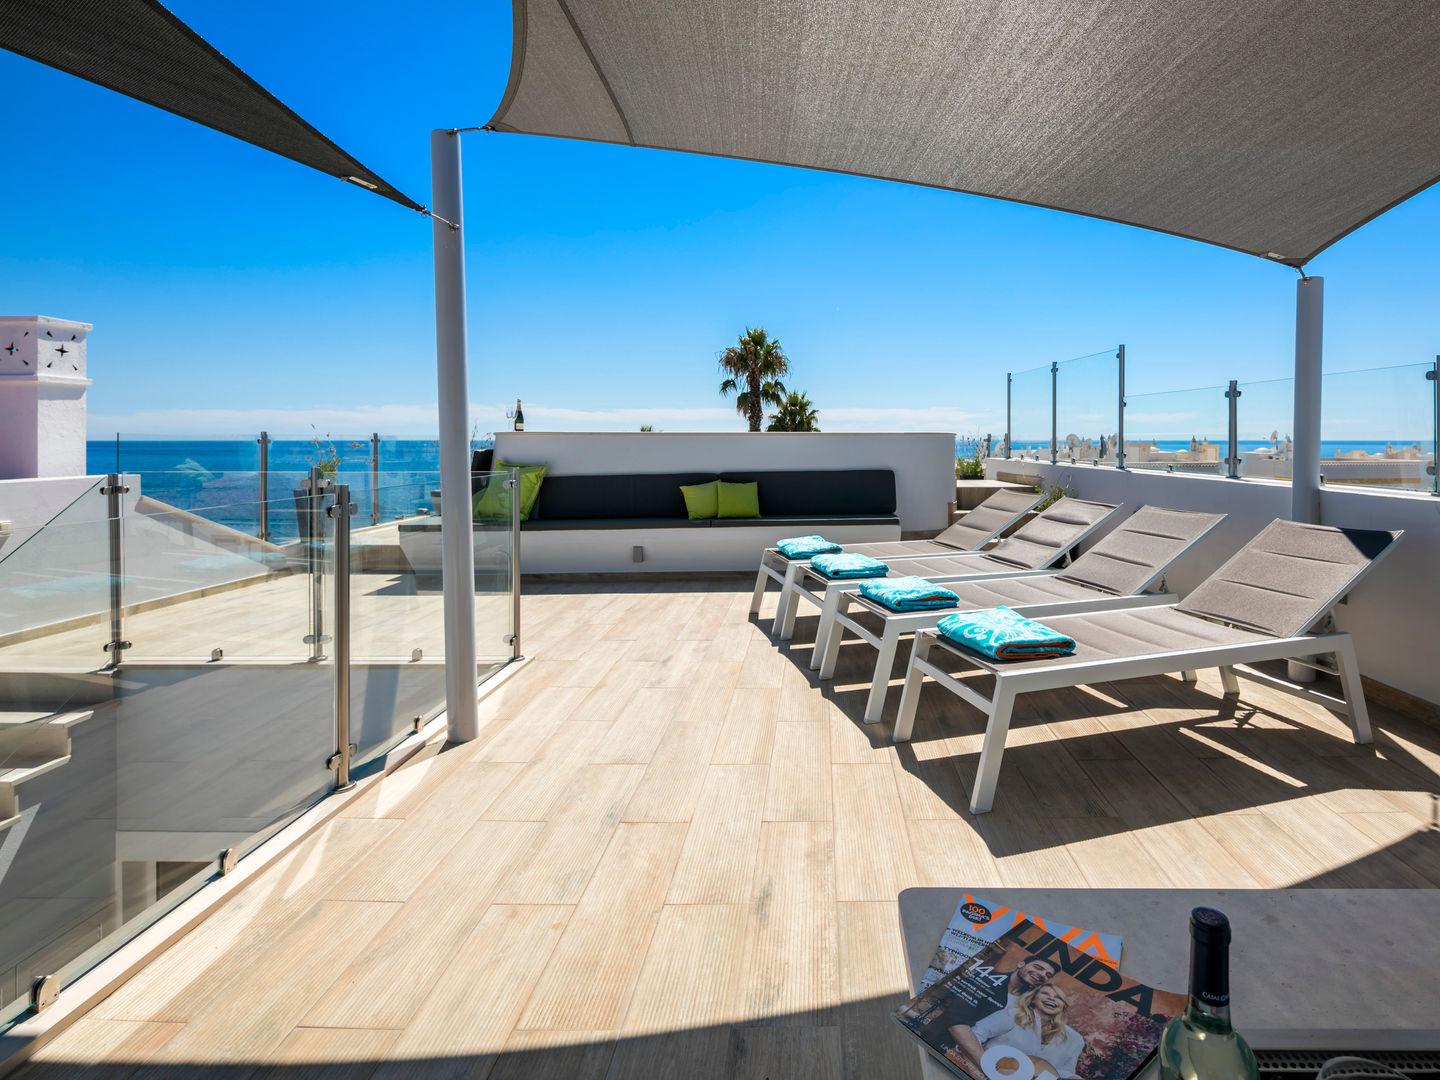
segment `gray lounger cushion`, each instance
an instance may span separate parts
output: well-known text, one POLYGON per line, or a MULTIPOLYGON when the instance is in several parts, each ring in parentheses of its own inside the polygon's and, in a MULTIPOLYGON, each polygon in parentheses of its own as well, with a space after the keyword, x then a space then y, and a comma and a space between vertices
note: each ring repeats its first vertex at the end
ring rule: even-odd
POLYGON ((999 543, 988 555, 996 560, 1023 569, 1042 569, 1057 561, 1097 522, 1116 510, 1118 504, 1108 504, 1066 497, 1059 500, 1011 536, 999 543))
POLYGON ((1147 505, 1139 510, 1058 575, 1062 580, 1092 587, 1114 595, 1129 595, 1138 592, 1161 573, 1193 543, 1221 521, 1226 515, 1172 510, 1147 505))
POLYGON ((1098 661, 1131 659, 1154 654, 1185 652, 1219 646, 1267 641, 1271 636, 1194 617, 1170 607, 1154 607, 1066 617, 1054 625, 1076 641, 1075 654, 1060 660, 1002 661, 993 660, 938 636, 937 644, 974 666, 990 671, 1002 671, 1007 674, 1064 667, 1098 661))
POLYGON ((1276 519, 1178 604, 1178 611, 1217 620, 1283 638, 1303 633, 1340 598, 1382 553, 1398 539, 1399 533, 1303 524, 1276 519))
POLYGON ((978 506, 934 538, 937 543, 963 551, 975 550, 981 547, 986 541, 1040 501, 1041 496, 1034 492, 1020 492, 1002 489, 991 495, 978 506))

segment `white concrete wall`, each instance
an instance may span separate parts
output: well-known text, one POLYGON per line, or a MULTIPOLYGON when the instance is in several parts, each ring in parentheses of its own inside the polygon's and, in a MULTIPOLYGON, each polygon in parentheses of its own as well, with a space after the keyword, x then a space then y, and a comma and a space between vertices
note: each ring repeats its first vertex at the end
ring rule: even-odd
POLYGON ((520 464, 548 463, 552 474, 563 475, 780 470, 889 468, 895 472, 898 515, 903 532, 934 531, 948 526, 947 507, 954 499, 955 434, 951 433, 687 433, 679 432, 625 433, 503 432, 496 435, 496 457, 520 464))
MULTIPOLYGON (((1321 492, 1321 523, 1343 527, 1406 530, 1406 535, 1337 611, 1338 626, 1354 635, 1362 672, 1375 680, 1440 705, 1440 636, 1440 497, 1327 486, 1321 492)), ((1078 465, 1051 465, 991 458, 987 464, 987 476, 1002 472, 1038 473, 1080 497, 1127 504, 1115 523, 1143 505, 1226 513, 1231 516, 1169 574, 1170 584, 1183 595, 1271 521, 1290 514, 1291 496, 1289 483, 1263 480, 1239 480, 1078 465)))

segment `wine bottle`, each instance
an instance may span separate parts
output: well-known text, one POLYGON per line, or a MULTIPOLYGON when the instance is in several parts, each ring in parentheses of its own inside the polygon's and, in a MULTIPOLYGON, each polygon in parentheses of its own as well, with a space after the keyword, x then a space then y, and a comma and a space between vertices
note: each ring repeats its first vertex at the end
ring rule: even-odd
POLYGON ((1191 942, 1190 988, 1185 1012, 1171 1021, 1162 1034, 1158 1052, 1161 1080, 1258 1080, 1257 1062, 1247 1042, 1232 1028, 1230 1016, 1229 969, 1230 926, 1227 917, 1215 909, 1200 907, 1193 909, 1190 920, 1191 942))
POLYGON ((514 417, 514 425, 513 429, 518 432, 524 430, 524 418, 523 411, 521 407, 521 401, 518 397, 514 417))

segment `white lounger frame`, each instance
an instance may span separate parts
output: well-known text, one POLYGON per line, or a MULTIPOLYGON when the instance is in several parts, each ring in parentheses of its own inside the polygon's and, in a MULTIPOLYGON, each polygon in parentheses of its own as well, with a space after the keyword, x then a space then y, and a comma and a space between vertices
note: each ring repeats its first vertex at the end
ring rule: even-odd
MULTIPOLYGON (((944 618, 958 612, 978 609, 957 607, 908 613, 891 612, 855 593, 840 593, 830 627, 823 621, 816 637, 825 641, 823 655, 818 645, 812 657, 811 668, 818 666, 820 679, 833 679, 845 628, 850 630, 877 649, 877 658, 864 713, 864 723, 878 722, 882 717, 894 660, 902 635, 933 628, 944 618), (848 611, 851 601, 857 601, 868 610, 884 617, 884 626, 879 636, 850 616, 848 611)), ((1172 592, 1114 595, 1096 589, 1092 597, 1016 606, 1012 609, 1026 617, 1042 619, 1063 615, 1176 604, 1180 598, 1172 592)))
MULTIPOLYGON (((820 680, 832 680, 846 628, 877 649, 878 655, 864 714, 864 723, 874 723, 881 720, 895 655, 902 635, 936 627, 940 620, 963 609, 951 608, 909 613, 893 612, 857 593, 841 593, 828 620, 823 611, 816 638, 817 645, 811 659, 811 669, 818 667, 820 680), (852 600, 885 620, 879 636, 849 615, 848 610, 852 600)), ((1182 557, 1208 536, 1225 518, 1221 515, 1162 565, 1134 593, 1114 594, 1087 585, 1094 595, 1074 599, 1015 606, 1013 610, 1026 617, 1039 618, 1176 604, 1180 597, 1170 592, 1148 593, 1144 591, 1159 582, 1163 591, 1167 572, 1182 557)), ((1055 575, 1061 571, 1051 570, 1048 574, 1055 575)))
MULTIPOLYGON (((915 636, 893 737, 896 742, 910 740, 924 676, 930 675, 938 684, 984 712, 986 727, 970 803, 972 814, 990 812, 1015 701, 1019 694, 1179 672, 1192 682, 1196 668, 1218 667, 1226 697, 1239 696, 1238 676, 1245 676, 1304 695, 1346 715, 1356 743, 1367 744, 1373 739, 1352 640, 1348 634, 1339 632, 1257 641, 1077 663, 1058 661, 1053 665, 1006 674, 1003 668, 994 671, 994 685, 989 697, 931 662, 929 658, 939 636, 937 631, 922 631, 915 636), (1295 687, 1236 665, 1279 659, 1301 659, 1324 654, 1334 655, 1342 686, 1343 700, 1295 687)), ((1052 620, 1052 628, 1064 632, 1065 618, 1052 620)), ((962 660, 970 659, 953 650, 946 650, 962 660)), ((977 670, 993 670, 976 664, 977 670)))
MULTIPOLYGON (((793 628, 798 609, 798 599, 803 597, 821 608, 816 640, 809 666, 812 671, 820 668, 824 653, 829 649, 828 634, 836 625, 836 617, 842 597, 858 593, 864 579, 824 581, 824 596, 806 587, 803 577, 798 571, 790 591, 781 595, 781 610, 777 614, 777 622, 781 622, 780 640, 790 640, 793 636, 793 628)), ((1086 540, 1100 527, 1111 520, 1125 504, 1120 503, 1083 530, 1045 566, 1034 569, 1017 568, 970 575, 926 575, 925 580, 939 584, 1007 579, 1054 574, 1057 564, 1067 565, 1070 552, 1086 540)), ((955 553, 958 558, 977 558, 993 553, 978 551, 955 553)), ((931 556, 931 558, 948 558, 952 556, 931 556)))
MULTIPOLYGON (((793 626, 796 608, 794 597, 799 573, 810 565, 810 559, 789 559, 776 548, 767 548, 762 552, 749 613, 758 615, 769 580, 775 580, 781 587, 780 600, 771 631, 772 636, 779 635, 779 640, 789 640, 793 635, 793 626), (771 557, 784 563, 783 571, 768 564, 771 557)), ((1032 511, 1045 496, 1037 493, 1032 504, 988 535, 973 549, 955 549, 949 553, 929 552, 887 556, 885 562, 913 559, 942 557, 947 554, 963 555, 983 553, 981 549, 997 540, 1006 531, 1032 511)))

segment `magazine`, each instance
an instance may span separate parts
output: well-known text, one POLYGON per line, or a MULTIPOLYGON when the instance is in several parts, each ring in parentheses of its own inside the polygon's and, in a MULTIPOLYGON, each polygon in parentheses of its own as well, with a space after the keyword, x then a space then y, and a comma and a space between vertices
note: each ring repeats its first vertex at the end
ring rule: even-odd
POLYGON ((956 1074, 968 1080, 1130 1080, 1154 1054, 1166 1022, 1185 1011, 1186 996, 1158 990, 1122 975, 1116 968, 1067 944, 1027 919, 1017 924, 895 1013, 893 1017, 956 1074))
POLYGON ((1044 931, 1113 968, 1118 968, 1121 956, 1122 940, 1118 935, 1098 933, 1047 920, 965 892, 919 985, 921 993, 1018 924, 1028 920, 1044 931))

